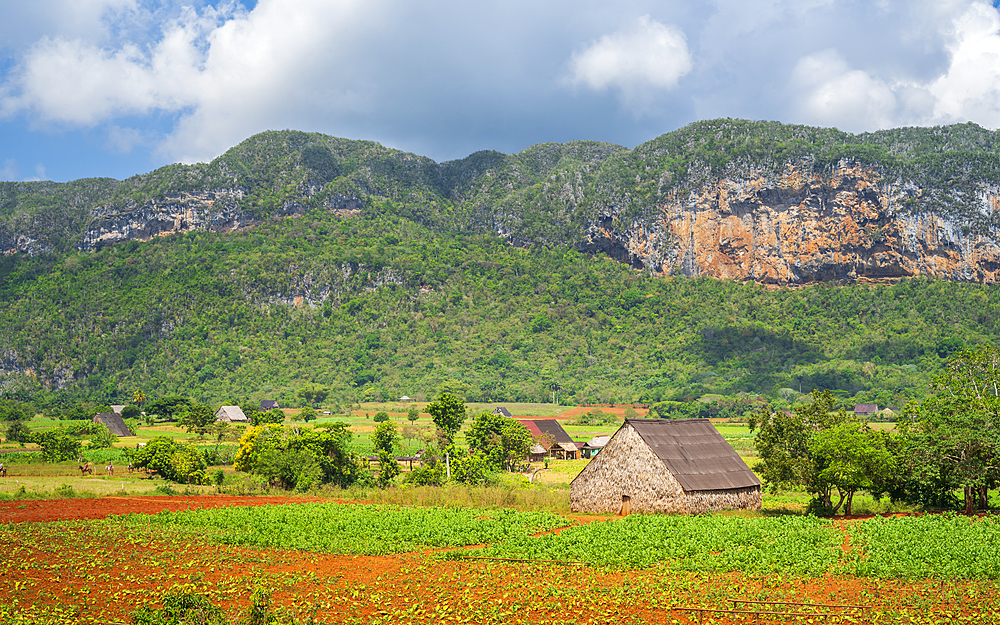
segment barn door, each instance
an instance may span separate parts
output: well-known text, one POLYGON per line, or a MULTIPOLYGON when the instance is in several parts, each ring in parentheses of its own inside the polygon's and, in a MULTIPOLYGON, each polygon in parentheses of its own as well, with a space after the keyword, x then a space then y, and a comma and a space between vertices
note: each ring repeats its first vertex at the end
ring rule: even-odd
POLYGON ((620 513, 621 516, 625 516, 631 514, 630 496, 626 495, 622 495, 622 505, 620 513))

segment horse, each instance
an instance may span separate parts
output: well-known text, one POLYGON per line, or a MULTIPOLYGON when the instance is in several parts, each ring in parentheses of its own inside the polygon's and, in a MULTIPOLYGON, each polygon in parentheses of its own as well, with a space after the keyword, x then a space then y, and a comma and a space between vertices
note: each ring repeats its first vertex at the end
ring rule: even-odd
POLYGON ((78 466, 78 467, 81 473, 81 477, 86 474, 93 474, 93 469, 89 465, 83 466, 84 465, 78 466))
POLYGON ((0 477, 6 477, 7 475, 7 471, 6 467, 2 464, 0 464, 0 477))

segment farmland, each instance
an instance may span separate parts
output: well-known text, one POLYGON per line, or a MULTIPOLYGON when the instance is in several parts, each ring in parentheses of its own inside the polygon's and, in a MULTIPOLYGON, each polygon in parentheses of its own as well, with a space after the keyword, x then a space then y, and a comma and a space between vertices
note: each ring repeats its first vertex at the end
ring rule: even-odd
MULTIPOLYGON (((632 516, 622 520, 481 509, 416 509, 303 500, 279 505, 182 510, 161 514, 112 516, 102 519, 47 522, 24 521, 0 526, 0 624, 129 623, 129 613, 141 605, 157 606, 166 592, 198 593, 234 616, 248 609, 254 592, 267 591, 274 602, 271 611, 284 622, 347 623, 695 623, 699 613, 677 608, 733 609, 733 600, 770 602, 766 610, 810 614, 798 623, 825 613, 841 614, 842 622, 913 623, 996 623, 1000 604, 997 519, 934 515, 832 522, 799 516, 720 515, 697 517, 632 516), (465 558, 491 556, 527 559, 571 559, 577 562, 520 562, 465 558), (288 544, 287 537, 318 536, 320 542, 288 544), (864 606, 852 609, 825 607, 819 604, 864 606), (556 533, 543 530, 555 525, 570 526, 556 533), (385 543, 368 537, 385 533, 385 543)), ((173 498, 149 498, 140 509, 153 512, 158 499, 166 509, 173 498)), ((177 502, 193 508, 216 498, 204 495, 177 502)), ((3 519, 26 504, 0 501, 3 519)), ((75 500, 53 500, 38 509, 57 509, 75 500)), ((95 509, 114 498, 91 500, 95 509)), ((725 623, 722 612, 704 615, 725 623)))

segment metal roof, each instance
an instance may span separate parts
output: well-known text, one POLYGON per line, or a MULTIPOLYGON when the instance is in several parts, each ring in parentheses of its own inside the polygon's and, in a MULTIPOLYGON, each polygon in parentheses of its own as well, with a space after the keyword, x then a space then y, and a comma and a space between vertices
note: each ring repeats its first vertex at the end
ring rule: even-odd
POLYGON ((550 435, 555 443, 573 443, 572 439, 558 421, 552 419, 528 420, 517 420, 526 426, 533 435, 550 435))
POLYGON ((610 440, 612 436, 604 435, 600 435, 594 437, 585 443, 584 448, 595 449, 603 448, 610 440))
POLYGON ((685 491, 722 490, 760 486, 761 482, 708 419, 671 420, 667 419, 627 419, 625 424, 632 426, 643 440, 677 480, 685 491))

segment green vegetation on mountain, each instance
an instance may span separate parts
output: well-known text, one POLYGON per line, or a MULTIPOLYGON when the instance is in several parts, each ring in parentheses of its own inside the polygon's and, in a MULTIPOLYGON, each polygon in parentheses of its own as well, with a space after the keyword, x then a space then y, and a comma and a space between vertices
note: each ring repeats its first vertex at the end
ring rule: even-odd
POLYGON ((651 213, 664 196, 688 192, 712 176, 777 175, 792 163, 823 173, 845 158, 877 168, 888 179, 917 181, 930 191, 904 199, 900 209, 953 215, 970 230, 996 232, 998 215, 981 210, 981 186, 1000 175, 997 135, 972 124, 852 135, 829 129, 725 119, 696 123, 632 149, 599 142, 535 145, 513 156, 487 151, 443 164, 371 143, 292 131, 268 132, 252 137, 206 165, 174 165, 123 181, 96 179, 65 183, 0 183, 0 242, 10 247, 18 235, 35 239, 31 257, 16 253, 0 259, 0 389, 44 402, 130 402, 136 389, 155 399, 178 394, 213 403, 272 397, 295 406, 303 388, 329 388, 331 403, 434 393, 450 385, 465 389, 470 401, 543 400, 557 395, 564 402, 664 402, 658 413, 701 415, 750 410, 758 393, 787 406, 815 388, 831 388, 843 400, 898 406, 926 394, 928 382, 954 350, 1000 339, 1000 299, 996 287, 919 279, 874 286, 819 285, 797 290, 769 290, 756 284, 657 276, 581 251, 587 226, 613 214, 620 224, 651 213), (77 251, 86 228, 193 194, 213 194, 213 211, 230 209, 257 220, 254 226, 232 233, 197 231, 77 251))
POLYGON ((153 399, 177 393, 216 403, 241 398, 274 397, 295 406, 300 388, 320 384, 339 402, 432 393, 446 381, 462 381, 473 401, 546 400, 554 389, 565 402, 686 401, 714 394, 761 393, 790 402, 815 388, 840 389, 842 396, 897 406, 923 394, 930 379, 955 349, 1000 338, 1000 293, 996 287, 919 279, 878 286, 826 286, 773 290, 754 284, 653 276, 611 260, 557 247, 522 249, 485 235, 443 235, 376 206, 355 217, 341 217, 321 209, 233 233, 190 232, 144 242, 124 242, 92 252, 37 257, 9 256, 0 261, 0 337, 5 391, 127 404, 137 388, 153 399))

